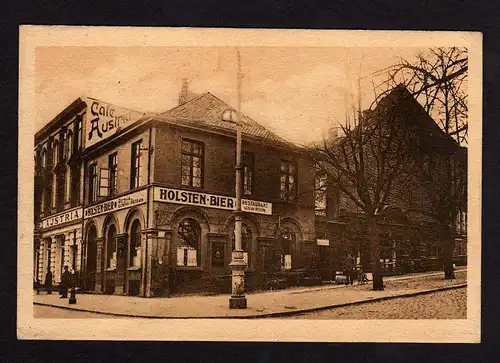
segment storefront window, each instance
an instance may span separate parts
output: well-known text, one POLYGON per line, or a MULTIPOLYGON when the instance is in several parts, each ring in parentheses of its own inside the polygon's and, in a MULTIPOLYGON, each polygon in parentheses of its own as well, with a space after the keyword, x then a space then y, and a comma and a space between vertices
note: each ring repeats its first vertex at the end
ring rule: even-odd
POLYGON ((292 250, 292 246, 295 241, 295 235, 291 229, 287 228, 283 228, 280 233, 281 247, 281 269, 288 270, 292 268, 292 256, 291 252, 292 250))
POLYGON ((141 236, 141 228, 139 220, 135 220, 132 225, 130 235, 130 241, 129 266, 132 267, 141 266, 141 244, 140 240, 141 236))
POLYGON ((116 267, 116 229, 114 225, 111 225, 108 230, 108 232, 106 238, 106 268, 113 269, 117 268, 116 267))
MULTIPOLYGON (((252 236, 252 232, 249 226, 243 223, 242 228, 242 243, 243 257, 245 262, 249 267, 249 251, 251 251, 252 236)), ((234 252, 235 248, 235 233, 233 233, 232 236, 232 249, 234 252)))
POLYGON ((201 231, 199 224, 193 219, 188 218, 181 221, 178 228, 179 243, 177 249, 177 266, 199 266, 200 262, 199 254, 201 231))

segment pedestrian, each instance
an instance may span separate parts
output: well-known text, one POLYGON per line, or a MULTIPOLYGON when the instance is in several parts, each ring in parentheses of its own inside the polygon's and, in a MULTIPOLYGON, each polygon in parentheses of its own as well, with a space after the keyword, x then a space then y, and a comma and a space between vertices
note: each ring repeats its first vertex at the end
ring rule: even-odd
POLYGON ((45 289, 47 292, 47 294, 52 294, 52 274, 50 270, 50 268, 46 274, 45 281, 45 289))
POLYGON ((346 285, 353 284, 353 275, 354 259, 353 259, 351 254, 348 254, 347 260, 346 263, 346 272, 345 270, 346 278, 346 285))
POLYGON ((68 288, 69 284, 70 286, 70 281, 71 277, 69 272, 68 270, 68 266, 64 266, 64 271, 61 277, 60 294, 60 298, 67 298, 68 288))

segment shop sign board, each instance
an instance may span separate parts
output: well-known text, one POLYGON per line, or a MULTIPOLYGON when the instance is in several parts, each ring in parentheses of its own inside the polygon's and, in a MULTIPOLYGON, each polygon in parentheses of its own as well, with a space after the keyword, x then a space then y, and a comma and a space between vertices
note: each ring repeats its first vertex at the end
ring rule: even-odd
POLYGON ((58 214, 44 218, 39 224, 39 229, 45 229, 50 227, 54 227, 62 224, 72 222, 81 219, 83 216, 83 210, 81 207, 76 209, 69 210, 58 214))
POLYGON ((320 246, 329 246, 329 240, 327 239, 317 239, 317 245, 320 246))
POLYGON ((123 108, 88 97, 86 97, 87 108, 85 120, 85 147, 89 147, 113 135, 119 130, 123 129, 142 118, 145 114, 132 110, 123 108))
MULTIPOLYGON (((155 187, 154 192, 154 200, 160 202, 165 202, 177 204, 191 205, 205 207, 229 210, 235 210, 236 204, 236 199, 232 197, 183 190, 159 187, 155 187)), ((272 203, 245 199, 242 199, 241 206, 242 211, 246 212, 259 214, 272 215, 272 203)))
POLYGON ((89 218, 116 211, 138 205, 146 202, 147 197, 147 193, 145 189, 140 191, 120 197, 112 199, 96 205, 85 208, 84 213, 84 218, 89 218))

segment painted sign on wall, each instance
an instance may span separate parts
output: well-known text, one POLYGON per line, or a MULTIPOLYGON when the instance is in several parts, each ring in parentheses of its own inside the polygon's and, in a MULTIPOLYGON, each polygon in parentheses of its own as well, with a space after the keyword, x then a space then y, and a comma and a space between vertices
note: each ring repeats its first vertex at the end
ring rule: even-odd
POLYGON ((84 218, 88 218, 119 210, 141 204, 146 202, 147 195, 146 190, 142 190, 137 192, 120 197, 89 207, 84 209, 84 218))
POLYGON ((83 208, 76 208, 78 209, 69 210, 46 218, 41 221, 39 225, 39 228, 43 229, 60 225, 61 224, 75 221, 81 219, 83 216, 83 208))
POLYGON ((140 119, 144 114, 139 112, 123 108, 91 98, 86 98, 87 107, 86 124, 85 147, 89 147, 111 136, 120 129, 123 129, 140 119))
MULTIPOLYGON (((167 188, 155 187, 154 192, 154 199, 155 201, 198 206, 221 209, 231 210, 235 210, 236 203, 236 199, 232 197, 210 194, 167 188)), ((242 199, 241 208, 242 206, 242 211, 251 213, 272 215, 272 203, 245 199, 242 199)))

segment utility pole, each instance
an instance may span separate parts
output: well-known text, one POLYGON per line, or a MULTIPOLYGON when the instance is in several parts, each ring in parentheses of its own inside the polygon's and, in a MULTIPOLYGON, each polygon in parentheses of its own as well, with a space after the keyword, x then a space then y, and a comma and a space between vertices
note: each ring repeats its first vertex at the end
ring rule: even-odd
POLYGON ((244 260, 242 246, 242 223, 243 217, 241 209, 242 175, 243 168, 241 164, 242 133, 241 114, 241 84, 243 76, 241 69, 241 60, 239 51, 237 49, 237 60, 238 64, 237 79, 237 99, 236 124, 236 164, 235 168, 236 178, 236 184, 235 188, 236 198, 236 209, 234 213, 235 217, 235 248, 232 252, 232 260, 229 265, 232 272, 232 294, 229 300, 229 307, 232 309, 242 309, 247 308, 247 300, 245 296, 245 272, 246 264, 244 260))

